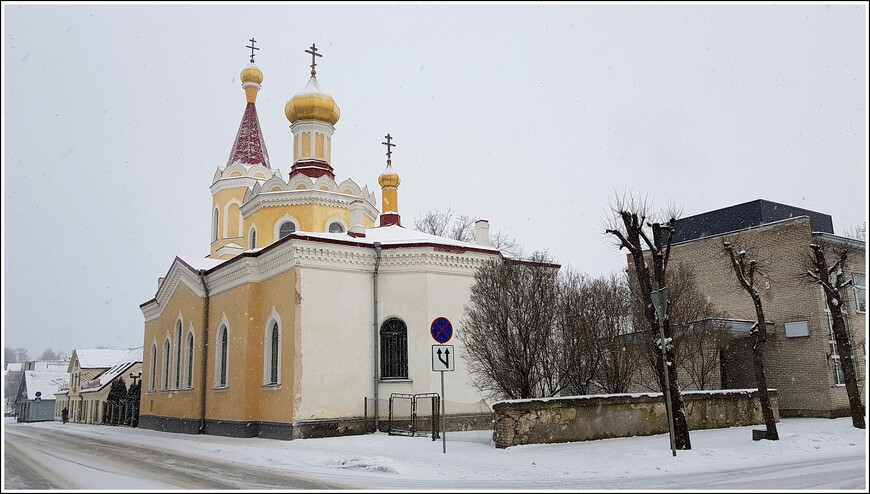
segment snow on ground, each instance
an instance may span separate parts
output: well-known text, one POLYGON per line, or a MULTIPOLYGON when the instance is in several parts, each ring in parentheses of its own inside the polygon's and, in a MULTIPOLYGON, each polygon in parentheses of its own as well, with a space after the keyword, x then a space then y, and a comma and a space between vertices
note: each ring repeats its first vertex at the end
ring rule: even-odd
POLYGON ((535 485, 543 489, 628 489, 647 486, 705 489, 704 478, 714 479, 713 485, 750 489, 795 488, 795 474, 819 480, 805 488, 802 479, 796 488, 855 489, 861 485, 854 475, 851 482, 838 482, 833 471, 839 462, 864 465, 863 487, 856 492, 867 491, 867 431, 853 428, 849 418, 829 419, 787 418, 778 423, 779 441, 753 441, 751 430, 762 426, 691 431, 692 449, 672 456, 668 434, 557 444, 516 446, 504 449, 495 448, 489 431, 447 432, 446 442, 428 437, 391 436, 385 433, 356 436, 285 441, 259 438, 234 438, 168 433, 142 429, 54 422, 23 424, 6 421, 3 428, 20 427, 59 429, 79 435, 107 438, 130 445, 161 448, 193 457, 230 457, 239 463, 298 472, 308 477, 358 489, 438 490, 442 488, 493 489, 535 485), (754 469, 756 474, 740 484, 741 472, 754 469), (691 484, 672 483, 674 478, 695 479, 691 484), (727 484, 721 482, 722 474, 735 480, 727 484))

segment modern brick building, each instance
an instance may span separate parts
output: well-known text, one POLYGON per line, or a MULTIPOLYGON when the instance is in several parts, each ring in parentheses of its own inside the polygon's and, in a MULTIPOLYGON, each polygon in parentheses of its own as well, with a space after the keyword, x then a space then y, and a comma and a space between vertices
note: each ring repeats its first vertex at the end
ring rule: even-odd
POLYGON ((759 260, 766 263, 766 276, 756 283, 760 290, 769 333, 764 355, 768 387, 778 389, 781 416, 837 417, 849 415, 849 407, 840 360, 833 340, 827 306, 820 286, 805 281, 805 260, 811 252, 809 245, 814 243, 833 242, 853 247, 845 269, 855 285, 846 289, 847 317, 862 400, 866 404, 866 241, 835 236, 830 215, 759 199, 754 201, 680 219, 674 234, 669 271, 680 263, 694 270, 698 288, 717 308, 727 313, 731 321, 732 336, 720 354, 721 388, 755 388, 747 321, 755 321, 755 311, 751 298, 740 287, 723 248, 724 240, 754 250, 759 260))

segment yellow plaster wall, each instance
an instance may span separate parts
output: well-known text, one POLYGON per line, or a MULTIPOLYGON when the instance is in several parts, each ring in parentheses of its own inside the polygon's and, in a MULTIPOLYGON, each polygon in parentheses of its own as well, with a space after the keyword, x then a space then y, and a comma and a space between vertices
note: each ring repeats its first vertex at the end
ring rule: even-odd
POLYGON ((324 155, 324 133, 315 133, 315 157, 323 159, 324 155))
MULTIPOLYGON (((327 232, 327 221, 336 217, 341 218, 349 227, 350 223, 350 214, 349 209, 330 206, 314 205, 298 205, 294 206, 266 207, 262 208, 245 220, 244 231, 249 232, 252 224, 256 225, 258 246, 263 247, 276 241, 275 234, 275 226, 277 222, 288 214, 296 220, 301 231, 316 232, 327 232)), ((365 222, 369 223, 367 217, 365 222)))
MULTIPOLYGON (((218 237, 217 241, 211 243, 210 253, 212 258, 217 258, 217 251, 228 243, 237 243, 245 247, 246 245, 239 242, 239 232, 235 232, 235 237, 230 236, 224 230, 225 213, 224 206, 234 199, 241 204, 246 190, 245 186, 240 188, 224 189, 219 191, 213 195, 213 201, 209 217, 210 221, 209 226, 209 239, 211 239, 211 231, 213 218, 212 216, 215 209, 219 210, 218 233, 218 237)), ((231 209, 235 209, 235 213, 239 215, 239 209, 237 206, 231 209)), ((227 227, 233 231, 233 222, 227 227)), ((235 225, 239 224, 237 215, 235 219, 235 225)), ((239 228, 236 226, 235 231, 239 228)), ((233 221, 231 217, 230 221, 233 221)))
MULTIPOLYGON (((200 418, 200 396, 203 332, 203 301, 185 284, 181 283, 167 302, 161 315, 157 318, 145 323, 143 349, 141 413, 146 415, 169 416, 183 418, 200 418), (194 341, 195 347, 194 356, 193 389, 161 390, 163 380, 162 371, 163 347, 165 339, 169 337, 172 345, 171 352, 175 353, 174 333, 179 312, 182 318, 182 344, 186 346, 186 339, 191 323, 194 329, 194 341), (155 390, 151 390, 151 349, 155 341, 157 348, 155 390)), ((181 372, 185 372, 186 367, 183 363, 181 372)), ((186 355, 186 348, 183 348, 182 355, 186 355)), ((170 386, 174 385, 174 380, 170 379, 170 386)), ((174 370, 174 365, 170 364, 170 368, 174 370)))
MULTIPOLYGON (((209 353, 206 368, 206 420, 289 422, 293 420, 296 338, 299 300, 296 271, 290 270, 260 282, 246 284, 212 296, 209 302, 209 353), (279 386, 264 386, 265 333, 274 308, 281 321, 281 361, 279 386), (217 340, 224 316, 229 328, 229 347, 227 388, 214 388, 215 381, 217 340)), ((200 418, 203 355, 203 300, 182 283, 167 303, 164 312, 156 319, 146 323, 143 357, 143 375, 142 414, 193 419, 200 418), (159 390, 162 382, 161 367, 164 338, 172 335, 179 311, 183 316, 185 344, 188 326, 193 323, 195 340, 193 389, 159 390), (157 338, 156 390, 151 391, 151 346, 157 338)))

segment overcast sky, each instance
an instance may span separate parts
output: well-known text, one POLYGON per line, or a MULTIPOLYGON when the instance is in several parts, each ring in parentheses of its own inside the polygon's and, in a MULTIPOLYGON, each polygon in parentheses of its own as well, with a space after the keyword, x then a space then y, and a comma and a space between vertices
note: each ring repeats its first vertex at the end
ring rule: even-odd
POLYGON ((432 208, 489 218, 492 230, 513 236, 528 252, 546 249, 557 262, 597 277, 623 268, 624 256, 602 232, 616 194, 646 195, 657 210, 674 204, 687 216, 762 198, 832 215, 836 234, 867 222, 867 3, 806 4, 718 4, 512 4, 320 4, 43 4, 3 2, 3 345, 26 348, 35 359, 46 347, 69 354, 76 348, 140 346, 145 322, 138 305, 152 298, 175 255, 205 256, 209 253, 210 185, 216 169, 225 165, 246 104, 238 75, 250 59, 249 38, 258 40, 256 61, 265 78, 256 104, 272 166, 286 178, 292 163, 291 135, 283 104, 308 83, 310 58, 304 51, 314 42, 320 50, 317 79, 341 107, 331 155, 337 181, 350 178, 380 195, 377 178, 385 166, 384 134, 394 136, 393 167, 400 176, 399 209, 405 227, 432 208))

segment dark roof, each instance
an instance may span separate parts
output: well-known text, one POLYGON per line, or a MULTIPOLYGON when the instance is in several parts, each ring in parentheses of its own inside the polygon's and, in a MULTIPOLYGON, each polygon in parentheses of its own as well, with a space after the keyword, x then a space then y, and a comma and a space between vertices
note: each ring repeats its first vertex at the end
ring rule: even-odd
POLYGON ((673 244, 750 228, 759 226, 791 218, 805 216, 810 218, 812 232, 833 233, 833 223, 830 215, 761 199, 752 201, 696 215, 678 219, 673 239, 673 244))
POLYGON ((262 165, 267 168, 270 168, 269 159, 259 122, 255 104, 249 101, 246 106, 227 164, 239 163, 247 165, 262 165))

